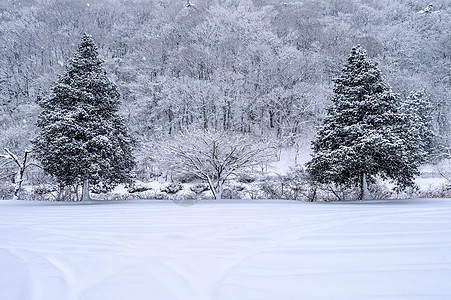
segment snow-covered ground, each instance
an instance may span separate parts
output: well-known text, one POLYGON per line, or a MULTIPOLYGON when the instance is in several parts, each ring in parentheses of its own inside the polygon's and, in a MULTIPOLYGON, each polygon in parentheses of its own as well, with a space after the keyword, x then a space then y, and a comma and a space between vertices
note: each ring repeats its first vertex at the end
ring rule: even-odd
POLYGON ((291 201, 201 201, 190 207, 179 206, 169 201, 95 201, 83 203, 0 201, 0 299, 164 299, 407 299, 451 299, 451 199, 418 199, 337 203, 307 203, 291 201))

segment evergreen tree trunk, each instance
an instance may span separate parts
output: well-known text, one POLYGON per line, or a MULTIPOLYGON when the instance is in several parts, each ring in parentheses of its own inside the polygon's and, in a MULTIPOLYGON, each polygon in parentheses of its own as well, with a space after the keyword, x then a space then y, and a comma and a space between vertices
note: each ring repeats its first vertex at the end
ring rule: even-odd
POLYGON ((91 200, 90 196, 89 195, 89 181, 88 179, 84 179, 83 183, 82 192, 82 201, 87 201, 91 200))
POLYGON ((366 179, 366 175, 367 174, 363 173, 361 175, 361 181, 360 188, 361 186, 360 196, 360 200, 371 200, 372 198, 369 192, 368 187, 367 181, 366 179))

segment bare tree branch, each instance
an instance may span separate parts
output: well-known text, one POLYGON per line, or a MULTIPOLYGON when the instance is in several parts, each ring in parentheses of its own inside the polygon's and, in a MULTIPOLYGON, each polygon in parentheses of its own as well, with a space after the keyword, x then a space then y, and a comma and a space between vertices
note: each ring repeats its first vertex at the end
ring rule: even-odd
POLYGON ((225 131, 207 130, 199 130, 192 132, 185 132, 177 136, 172 140, 167 141, 163 151, 164 161, 174 170, 186 174, 194 176, 207 181, 211 191, 215 199, 221 199, 222 190, 222 186, 230 176, 238 171, 258 165, 267 164, 275 158, 275 149, 266 143, 256 141, 249 136, 225 131))

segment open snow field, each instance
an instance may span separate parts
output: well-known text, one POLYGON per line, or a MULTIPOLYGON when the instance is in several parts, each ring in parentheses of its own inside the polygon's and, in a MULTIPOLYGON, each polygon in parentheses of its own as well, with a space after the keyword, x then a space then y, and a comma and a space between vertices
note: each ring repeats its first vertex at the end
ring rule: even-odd
POLYGON ((291 299, 451 299, 451 199, 421 199, 339 203, 307 203, 291 201, 203 201, 191 207, 181 207, 169 201, 132 201, 72 203, 9 201, 0 201, 0 299, 59 299, 291 299))

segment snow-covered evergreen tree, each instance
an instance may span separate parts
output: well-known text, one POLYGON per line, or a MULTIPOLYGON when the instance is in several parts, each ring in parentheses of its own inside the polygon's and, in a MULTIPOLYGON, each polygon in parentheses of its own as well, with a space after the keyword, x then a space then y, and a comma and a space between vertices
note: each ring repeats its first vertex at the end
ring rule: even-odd
POLYGON ((419 132, 412 119, 412 115, 403 111, 402 103, 398 95, 394 94, 384 79, 375 63, 367 59, 365 51, 358 46, 353 48, 350 56, 340 76, 334 80, 334 88, 333 105, 328 109, 328 113, 312 144, 314 153, 312 159, 307 165, 307 169, 314 180, 324 184, 332 183, 349 186, 361 186, 361 198, 368 197, 366 186, 366 181, 373 181, 376 176, 394 181, 400 189, 414 185, 414 176, 418 174, 418 167, 423 162, 425 157, 419 132))
POLYGON ((437 139, 433 131, 433 108, 429 98, 424 92, 416 92, 411 94, 403 101, 403 109, 406 114, 410 115, 410 119, 414 128, 414 131, 420 135, 420 143, 427 155, 427 159, 433 161, 441 157, 439 152, 437 139))
POLYGON ((129 180, 134 166, 134 160, 132 155, 133 141, 128 132, 123 120, 118 114, 120 94, 115 84, 110 81, 102 65, 103 61, 98 56, 97 48, 91 36, 84 33, 77 52, 67 67, 64 75, 60 76, 49 97, 40 101, 39 105, 43 108, 36 125, 41 129, 40 133, 33 142, 36 155, 46 172, 54 176, 61 185, 83 184, 83 199, 89 198, 89 189, 88 182, 108 190, 118 184, 129 180))

